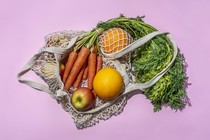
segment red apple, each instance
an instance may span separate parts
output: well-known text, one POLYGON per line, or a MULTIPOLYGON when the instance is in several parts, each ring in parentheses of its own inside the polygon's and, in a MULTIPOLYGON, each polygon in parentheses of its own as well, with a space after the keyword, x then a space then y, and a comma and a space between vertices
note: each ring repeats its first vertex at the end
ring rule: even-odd
POLYGON ((61 64, 60 67, 60 74, 61 80, 63 77, 63 73, 64 75, 65 68, 64 64, 61 64))
POLYGON ((84 87, 83 87, 76 89, 72 94, 71 100, 72 104, 77 110, 84 111, 89 109, 94 105, 95 101, 95 96, 93 92, 88 88, 84 87))

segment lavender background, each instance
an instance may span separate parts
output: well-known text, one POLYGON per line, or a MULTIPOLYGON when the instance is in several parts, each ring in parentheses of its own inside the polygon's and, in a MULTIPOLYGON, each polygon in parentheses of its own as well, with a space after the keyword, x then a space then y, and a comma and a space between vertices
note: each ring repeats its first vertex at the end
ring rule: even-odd
MULTIPOLYGON (((108 0, 104 1, 96 0, 58 0, 60 1, 52 0, 0 0, 0 66, 1 64, 0 74, 0 140, 68 140, 73 139, 83 140, 87 139, 114 140, 114 139, 125 140, 130 139, 135 140, 139 139, 146 140, 210 140, 210 94, 209 81, 210 61, 209 31, 210 19, 210 1, 206 0, 126 0, 108 0), (149 101, 142 95, 137 95, 129 100, 122 114, 101 122, 93 127, 82 130, 78 130, 70 116, 47 94, 43 92, 37 91, 25 85, 19 83, 16 78, 16 75, 23 66, 42 46, 44 42, 44 36, 52 32, 64 30, 90 30, 95 27, 98 21, 104 21, 117 16, 123 12, 126 16, 133 17, 144 15, 146 16, 145 21, 161 31, 169 31, 173 36, 181 50, 185 55, 188 66, 187 73, 189 77, 189 82, 193 84, 187 90, 192 103, 192 107, 188 107, 182 112, 175 112, 165 107, 160 113, 154 113, 152 106, 149 101)), ((27 75, 35 80, 39 80, 36 75, 31 74, 27 75)))

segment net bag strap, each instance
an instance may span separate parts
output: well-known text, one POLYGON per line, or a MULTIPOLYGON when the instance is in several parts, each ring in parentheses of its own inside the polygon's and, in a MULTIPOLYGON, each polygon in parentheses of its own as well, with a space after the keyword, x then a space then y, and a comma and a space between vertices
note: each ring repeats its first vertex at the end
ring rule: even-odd
MULTIPOLYGON (((69 44, 66 48, 50 47, 46 48, 42 48, 39 53, 35 54, 25 65, 17 75, 17 78, 19 82, 27 85, 37 90, 43 91, 50 94, 52 92, 50 91, 48 86, 41 83, 36 82, 34 81, 23 79, 22 78, 23 74, 24 75, 31 70, 31 69, 34 64, 38 59, 43 52, 47 52, 54 53, 55 55, 56 60, 58 63, 58 60, 59 56, 65 52, 74 45, 78 37, 75 37, 74 39, 73 37, 69 43, 69 44)), ((60 89, 58 92, 60 96, 60 89)))
POLYGON ((27 85, 37 90, 43 91, 49 93, 50 93, 48 86, 45 85, 34 81, 23 79, 22 80, 22 76, 31 70, 31 68, 34 64, 41 54, 41 52, 39 53, 34 55, 26 64, 19 73, 18 72, 17 78, 19 82, 27 85))
POLYGON ((143 45, 153 38, 158 35, 165 34, 167 34, 167 32, 164 32, 157 31, 150 33, 146 35, 143 37, 142 37, 130 44, 126 47, 123 49, 117 52, 109 54, 106 53, 101 49, 102 54, 107 57, 115 59, 116 58, 122 57, 124 55, 137 48, 143 45))

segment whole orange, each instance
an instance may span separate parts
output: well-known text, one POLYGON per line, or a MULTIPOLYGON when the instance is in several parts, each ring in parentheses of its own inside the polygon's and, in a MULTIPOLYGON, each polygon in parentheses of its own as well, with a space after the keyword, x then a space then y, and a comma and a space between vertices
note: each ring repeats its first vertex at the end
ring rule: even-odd
POLYGON ((104 52, 104 53, 109 54, 111 54, 117 52, 121 50, 131 43, 132 42, 132 38, 129 33, 124 30, 120 28, 111 28, 109 29, 104 32, 103 33, 99 38, 99 43, 101 47, 104 52))
POLYGON ((113 68, 107 67, 102 69, 98 72, 97 73, 94 79, 93 83, 93 87, 96 94, 100 99, 109 100, 111 100, 115 98, 121 94, 124 87, 124 84, 123 79, 119 72, 113 68))

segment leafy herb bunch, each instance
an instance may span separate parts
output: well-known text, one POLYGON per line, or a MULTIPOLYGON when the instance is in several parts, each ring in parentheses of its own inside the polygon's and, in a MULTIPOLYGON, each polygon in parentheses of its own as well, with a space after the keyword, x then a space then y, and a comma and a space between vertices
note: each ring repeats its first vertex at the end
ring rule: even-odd
MULTIPOLYGON (((187 77, 185 71, 185 60, 183 56, 178 49, 178 54, 173 64, 170 69, 156 84, 149 88, 145 89, 144 93, 149 100, 150 100, 154 107, 154 111, 160 111, 163 106, 168 106, 175 110, 180 110, 184 109, 189 102, 189 100, 187 96, 185 84, 187 83, 187 77)), ((136 82, 146 82, 153 78, 157 74, 165 68, 169 64, 173 57, 173 49, 172 44, 165 34, 163 34, 155 37, 151 40, 142 46, 134 50, 132 56, 131 60, 133 69, 132 72, 136 78, 136 82)), ((105 22, 102 22, 97 25, 97 29, 101 29, 106 30, 110 28, 114 28, 114 27, 123 29, 129 33, 133 37, 134 41, 152 32, 157 31, 157 29, 146 23, 142 19, 143 17, 132 18, 128 18, 120 14, 120 17, 109 20, 105 22)))

